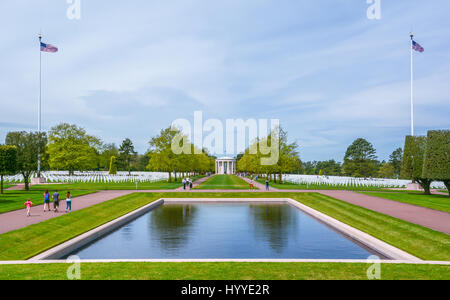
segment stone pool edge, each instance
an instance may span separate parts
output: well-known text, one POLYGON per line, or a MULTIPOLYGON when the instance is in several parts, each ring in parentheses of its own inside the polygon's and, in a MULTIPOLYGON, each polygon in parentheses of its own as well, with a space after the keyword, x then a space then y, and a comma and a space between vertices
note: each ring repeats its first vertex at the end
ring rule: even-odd
MULTIPOLYGON (((69 254, 106 234, 111 232, 150 211, 166 203, 248 203, 282 203, 290 205, 333 228, 342 234, 360 243, 394 261, 405 261, 411 263, 424 261, 406 252, 375 238, 368 234, 341 222, 331 217, 290 198, 190 198, 186 199, 180 198, 162 198, 153 202, 123 216, 104 224, 77 237, 61 244, 38 255, 26 261, 33 262, 46 260, 50 260, 54 261, 69 254)), ((286 260, 274 259, 269 261, 324 261, 322 260, 286 260)), ((147 260, 151 261, 193 261, 188 259, 184 260, 172 260, 147 260)), ((221 260, 213 260, 210 261, 240 261, 231 259, 221 260)), ((342 259, 336 261, 343 262, 355 260, 342 259)), ((244 261, 266 261, 268 260, 246 260, 244 261)), ((83 262, 89 260, 82 260, 83 262)))

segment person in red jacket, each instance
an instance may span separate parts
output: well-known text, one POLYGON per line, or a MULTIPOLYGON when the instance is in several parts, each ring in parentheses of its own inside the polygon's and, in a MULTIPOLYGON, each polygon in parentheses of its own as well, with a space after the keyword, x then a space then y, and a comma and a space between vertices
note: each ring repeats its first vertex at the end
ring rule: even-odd
POLYGON ((27 199, 27 202, 24 203, 25 207, 26 205, 27 211, 27 216, 28 218, 31 214, 31 208, 33 205, 33 204, 30 199, 27 199))

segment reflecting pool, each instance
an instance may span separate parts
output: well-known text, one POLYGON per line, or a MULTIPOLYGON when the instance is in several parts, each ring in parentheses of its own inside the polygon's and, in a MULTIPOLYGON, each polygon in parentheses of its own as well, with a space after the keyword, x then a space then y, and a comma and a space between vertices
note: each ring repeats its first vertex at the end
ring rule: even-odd
POLYGON ((242 258, 257 259, 297 258, 310 259, 366 259, 374 253, 340 234, 301 211, 286 204, 254 204, 245 203, 221 204, 191 203, 189 204, 165 204, 78 250, 70 255, 77 255, 83 259, 177 259, 215 258, 224 259, 242 258))

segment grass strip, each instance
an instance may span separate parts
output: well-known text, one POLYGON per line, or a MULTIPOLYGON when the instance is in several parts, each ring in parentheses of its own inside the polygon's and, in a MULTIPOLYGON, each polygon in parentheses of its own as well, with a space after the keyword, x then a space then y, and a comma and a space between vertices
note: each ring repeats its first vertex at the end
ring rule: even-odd
MULTIPOLYGON (((368 264, 332 263, 227 263, 87 263, 81 264, 81 280, 88 280, 367 280, 367 269, 372 265, 368 264)), ((450 280, 450 266, 444 265, 419 265, 397 264, 381 264, 381 280, 450 280)), ((6 265, 0 267, 0 280, 67 280, 67 264, 46 264, 44 265, 6 265)))

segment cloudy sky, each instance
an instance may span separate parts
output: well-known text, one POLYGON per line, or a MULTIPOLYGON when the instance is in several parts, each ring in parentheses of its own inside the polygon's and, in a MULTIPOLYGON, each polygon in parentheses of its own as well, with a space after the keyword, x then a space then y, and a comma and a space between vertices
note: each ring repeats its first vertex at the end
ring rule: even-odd
POLYGON ((446 0, 422 1, 381 0, 381 20, 369 20, 365 12, 369 6, 365 0, 169 0, 165 1, 147 0, 118 1, 96 0, 81 0, 81 19, 68 20, 66 11, 69 6, 66 0, 5 0, 0 2, 0 52, 0 144, 9 131, 36 129, 39 85, 39 52, 37 35, 41 30, 45 41, 60 47, 57 54, 43 53, 43 128, 47 130, 60 122, 76 123, 105 141, 120 144, 123 138, 130 137, 141 153, 147 149, 149 139, 177 118, 193 119, 194 110, 202 110, 205 119, 278 118, 292 141, 299 142, 301 159, 308 160, 342 159, 347 146, 357 137, 364 137, 375 145, 379 159, 386 159, 393 150, 403 144, 404 136, 410 132, 410 60, 409 31, 414 30, 417 41, 426 49, 424 54, 415 53, 416 132, 424 135, 428 129, 450 128, 450 2, 446 0))

